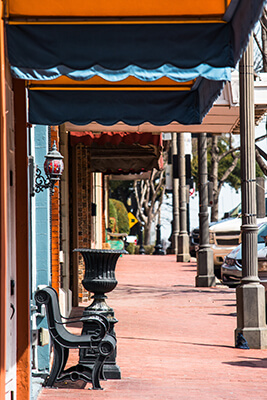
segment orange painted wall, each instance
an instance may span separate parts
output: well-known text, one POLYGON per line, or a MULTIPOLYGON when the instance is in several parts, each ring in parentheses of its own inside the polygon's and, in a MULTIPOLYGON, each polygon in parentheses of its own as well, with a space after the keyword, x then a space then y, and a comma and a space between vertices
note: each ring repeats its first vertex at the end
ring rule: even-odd
POLYGON ((26 107, 26 102, 25 85, 24 81, 13 80, 14 96, 15 134, 15 144, 16 150, 15 154, 16 170, 16 247, 17 269, 16 274, 18 278, 16 281, 17 291, 17 307, 16 311, 17 325, 17 399, 22 400, 30 400, 30 378, 31 374, 30 357, 30 320, 29 303, 30 299, 29 280, 29 256, 28 251, 29 247, 28 216, 28 179, 27 170, 28 166, 27 149, 26 107))
MULTIPOLYGON (((59 261, 60 241, 60 199, 58 185, 60 184, 57 184, 54 195, 51 198, 51 212, 52 216, 51 221, 52 226, 51 227, 52 231, 51 232, 52 256, 52 286, 59 294, 60 282, 60 265, 59 261)), ((57 127, 51 127, 51 148, 55 140, 57 144, 57 148, 59 151, 59 132, 57 127)))

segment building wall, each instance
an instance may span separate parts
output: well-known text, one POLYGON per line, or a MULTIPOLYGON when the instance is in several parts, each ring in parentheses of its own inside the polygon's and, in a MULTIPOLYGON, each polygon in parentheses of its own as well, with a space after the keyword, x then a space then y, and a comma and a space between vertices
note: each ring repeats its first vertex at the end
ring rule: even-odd
MULTIPOLYGON (((46 285, 51 285, 51 249, 50 226, 50 195, 49 190, 38 193, 31 199, 31 215, 32 237, 32 297, 39 286, 46 285)), ((31 152, 34 157, 34 162, 41 170, 44 176, 43 164, 44 162, 44 157, 47 153, 49 146, 48 126, 37 126, 31 130, 31 152)), ((49 369, 49 360, 50 354, 49 346, 41 347, 39 346, 33 347, 32 358, 33 356, 33 369, 44 371, 49 369)), ((33 312, 32 315, 32 329, 47 328, 46 319, 33 312)))
POLYGON ((7 316, 6 323, 6 389, 6 397, 16 397, 16 358, 17 336, 17 323, 15 314, 17 309, 17 298, 16 291, 17 287, 16 258, 16 253, 14 249, 16 245, 16 188, 15 165, 15 147, 14 124, 13 99, 12 81, 11 77, 7 77, 6 86, 6 121, 7 137, 5 150, 7 158, 6 178, 7 186, 7 209, 6 213, 7 221, 7 263, 6 286, 9 290, 7 290, 6 315, 7 316))

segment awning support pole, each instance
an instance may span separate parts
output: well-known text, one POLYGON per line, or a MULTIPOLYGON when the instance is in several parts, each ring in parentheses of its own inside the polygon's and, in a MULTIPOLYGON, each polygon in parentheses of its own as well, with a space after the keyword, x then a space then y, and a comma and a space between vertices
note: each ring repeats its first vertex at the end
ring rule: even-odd
POLYGON ((178 247, 177 262, 186 262, 190 261, 189 246, 189 238, 187 230, 187 211, 186 192, 187 188, 186 183, 185 155, 184 140, 184 133, 178 133, 178 166, 180 187, 179 194, 179 199, 180 221, 180 232, 178 238, 178 247))
POLYGON ((209 224, 208 201, 208 180, 207 157, 207 133, 200 133, 198 137, 198 160, 199 182, 199 230, 200 234, 199 239, 199 247, 197 265, 196 287, 210 287, 216 285, 214 271, 213 253, 209 243, 209 224))
POLYGON ((177 149, 177 133, 173 131, 172 136, 172 158, 173 180, 173 213, 172 240, 172 250, 173 254, 178 254, 178 247, 179 225, 179 185, 178 172, 177 149))
POLYGON ((236 289, 237 301, 237 327, 235 331, 235 339, 240 332, 247 341, 250 348, 267 348, 267 333, 265 309, 265 288, 260 283, 258 276, 257 247, 257 238, 258 230, 256 216, 256 182, 255 159, 255 137, 254 114, 254 78, 253 55, 253 39, 252 35, 247 49, 244 53, 239 65, 240 97, 240 128, 241 150, 241 183, 242 205, 242 264, 243 268, 241 285, 236 289))

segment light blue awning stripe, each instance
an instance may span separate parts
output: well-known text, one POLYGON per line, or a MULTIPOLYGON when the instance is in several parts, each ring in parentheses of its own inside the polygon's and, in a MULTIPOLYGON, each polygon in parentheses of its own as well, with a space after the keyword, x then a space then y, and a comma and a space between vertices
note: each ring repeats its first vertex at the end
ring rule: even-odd
POLYGON ((129 77, 134 77, 142 81, 149 82, 155 81, 161 78, 166 77, 177 82, 187 82, 200 77, 210 80, 223 81, 231 81, 231 67, 221 68, 215 68, 206 64, 202 64, 194 68, 184 69, 173 66, 169 64, 166 64, 156 69, 144 69, 137 66, 131 65, 119 70, 112 70, 104 68, 98 65, 85 70, 73 70, 65 66, 61 66, 48 69, 35 69, 11 67, 12 75, 17 78, 28 80, 50 80, 58 78, 63 75, 77 81, 85 81, 97 76, 111 82, 116 82, 121 81, 129 77))

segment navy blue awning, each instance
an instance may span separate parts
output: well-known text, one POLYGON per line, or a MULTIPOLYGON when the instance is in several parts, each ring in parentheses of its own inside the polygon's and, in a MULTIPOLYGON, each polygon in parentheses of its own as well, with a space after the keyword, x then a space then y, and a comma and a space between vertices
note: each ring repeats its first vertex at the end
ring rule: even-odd
POLYGON ((64 66, 74 70, 84 70, 96 65, 115 70, 124 68, 129 65, 135 65, 147 69, 157 68, 165 64, 169 64, 181 68, 192 68, 204 63, 214 67, 235 66, 233 46, 233 38, 230 24, 215 23, 205 24, 198 24, 175 24, 96 25, 7 25, 7 33, 8 53, 10 64, 19 68, 48 69, 58 66, 64 66))
POLYGON ((119 121, 132 125, 138 125, 147 121, 155 125, 166 125, 173 121, 183 124, 199 124, 212 105, 229 76, 229 69, 235 66, 246 46, 252 29, 259 18, 265 1, 261 0, 233 0, 225 3, 226 11, 222 18, 201 21, 196 17, 194 21, 187 21, 185 16, 178 15, 177 19, 157 21, 138 21, 100 20, 86 19, 85 15, 78 21, 73 20, 70 14, 66 20, 54 14, 46 21, 42 20, 44 15, 39 18, 28 18, 26 14, 10 16, 6 26, 8 56, 13 76, 20 79, 43 81, 51 80, 63 75, 77 81, 84 81, 96 75, 112 82, 125 79, 125 74, 147 82, 153 82, 160 75, 181 82, 198 79, 198 83, 190 91, 178 90, 143 90, 142 85, 136 90, 91 90, 80 90, 74 87, 59 90, 46 88, 29 90, 29 117, 31 123, 54 125, 69 121, 75 124, 82 125, 95 121, 104 125, 111 125, 119 121))
POLYGON ((182 124, 197 124, 201 123, 202 119, 209 110, 213 103, 220 93, 223 86, 223 81, 209 81, 205 79, 200 79, 198 83, 190 91, 176 90, 147 90, 143 88, 136 90, 65 90, 49 90, 45 89, 37 90, 29 90, 29 120, 31 124, 58 125, 68 121, 78 125, 84 125, 90 122, 95 121, 103 125, 112 125, 120 121, 130 125, 138 125, 144 122, 149 122, 155 125, 166 125, 173 121, 176 121, 182 124))
POLYGON ((57 24, 56 17, 51 23, 43 24, 39 22, 33 24, 29 21, 6 25, 8 56, 12 71, 17 78, 28 79, 39 79, 53 79, 62 74, 75 72, 73 79, 89 79, 84 76, 85 71, 97 66, 112 70, 117 70, 125 68, 131 65, 146 69, 154 69, 167 65, 182 69, 190 69, 205 65, 212 67, 235 67, 247 43, 251 31, 260 16, 265 0, 232 0, 224 16, 224 21, 218 22, 201 22, 197 21, 193 23, 184 22, 170 23, 96 23, 64 23, 57 24), (51 69, 57 69, 57 75, 51 76, 51 69))

